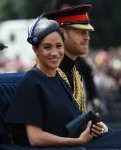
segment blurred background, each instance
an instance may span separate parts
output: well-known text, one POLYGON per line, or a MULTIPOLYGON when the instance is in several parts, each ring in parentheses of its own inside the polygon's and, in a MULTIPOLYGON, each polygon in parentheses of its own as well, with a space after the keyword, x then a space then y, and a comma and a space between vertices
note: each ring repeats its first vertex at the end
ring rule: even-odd
POLYGON ((0 0, 0 42, 2 42, 9 47, 0 51, 0 73, 20 72, 24 72, 28 70, 33 67, 36 61, 33 51, 31 50, 31 46, 27 42, 27 33, 28 27, 37 16, 41 15, 41 13, 56 10, 69 5, 77 5, 83 3, 88 3, 92 4, 92 8, 89 12, 89 15, 91 22, 95 29, 95 32, 90 32, 90 36, 91 38, 87 55, 83 56, 84 58, 90 66, 92 70, 93 77, 99 96, 100 103, 99 104, 101 108, 101 116, 110 127, 116 129, 121 127, 121 66, 121 18, 120 20, 121 14, 121 0, 116 0, 116 2, 112 0, 108 1, 104 0, 0 0))

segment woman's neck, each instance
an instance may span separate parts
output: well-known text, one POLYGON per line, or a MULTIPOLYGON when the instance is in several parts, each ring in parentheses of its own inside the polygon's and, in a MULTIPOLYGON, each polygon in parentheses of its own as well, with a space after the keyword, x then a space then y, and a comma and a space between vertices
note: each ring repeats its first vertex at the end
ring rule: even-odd
POLYGON ((49 69, 45 68, 41 65, 37 64, 37 68, 41 70, 47 77, 55 77, 56 71, 56 69, 49 69))

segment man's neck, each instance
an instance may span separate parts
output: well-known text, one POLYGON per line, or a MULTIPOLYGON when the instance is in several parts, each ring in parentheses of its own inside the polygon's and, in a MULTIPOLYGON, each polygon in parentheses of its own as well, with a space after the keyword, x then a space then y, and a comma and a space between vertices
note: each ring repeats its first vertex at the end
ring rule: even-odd
POLYGON ((74 67, 75 63, 76 62, 71 59, 65 54, 63 59, 60 65, 60 69, 65 72, 71 75, 72 73, 72 68, 74 67))
POLYGON ((75 61, 77 57, 73 55, 67 51, 65 49, 65 55, 71 59, 71 60, 75 61))

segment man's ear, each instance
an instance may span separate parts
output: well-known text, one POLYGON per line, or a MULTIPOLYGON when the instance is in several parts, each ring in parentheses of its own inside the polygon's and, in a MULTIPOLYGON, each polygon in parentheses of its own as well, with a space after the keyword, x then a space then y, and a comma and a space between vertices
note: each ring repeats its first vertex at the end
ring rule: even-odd
POLYGON ((60 28, 61 31, 63 35, 64 39, 67 39, 65 38, 69 35, 67 35, 67 31, 63 28, 60 28))
POLYGON ((63 34, 64 32, 64 28, 61 27, 60 29, 63 34))

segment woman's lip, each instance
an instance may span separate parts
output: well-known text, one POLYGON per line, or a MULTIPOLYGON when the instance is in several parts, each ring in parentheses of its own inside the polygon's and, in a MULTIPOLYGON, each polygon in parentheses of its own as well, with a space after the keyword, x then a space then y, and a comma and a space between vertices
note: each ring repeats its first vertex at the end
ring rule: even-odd
POLYGON ((51 61, 55 61, 59 60, 59 57, 55 58, 50 58, 51 61))

